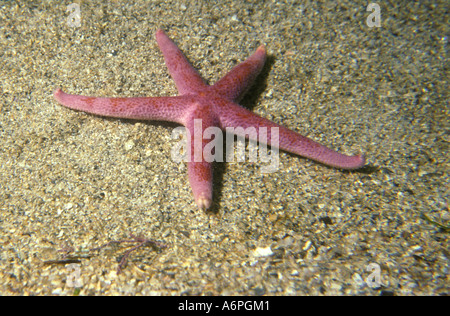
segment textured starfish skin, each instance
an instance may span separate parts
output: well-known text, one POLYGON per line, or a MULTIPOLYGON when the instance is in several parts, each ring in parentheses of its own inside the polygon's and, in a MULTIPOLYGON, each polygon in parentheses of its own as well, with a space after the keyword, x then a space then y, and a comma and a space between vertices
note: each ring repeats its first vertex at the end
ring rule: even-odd
MULTIPOLYGON (((184 55, 175 44, 162 30, 157 30, 156 35, 156 40, 164 56, 167 67, 179 91, 179 96, 167 97, 104 98, 65 94, 59 87, 54 93, 54 97, 63 105, 72 109, 103 116, 144 120, 159 120, 176 122, 183 125, 189 130, 191 137, 191 158, 188 164, 188 175, 195 200, 199 208, 208 209, 212 202, 212 163, 202 160, 196 162, 193 158, 195 150, 194 145, 194 119, 201 119, 203 132, 207 127, 219 127, 223 129, 230 127, 255 127, 259 137, 259 127, 267 127, 267 143, 271 145, 271 127, 279 127, 279 148, 286 151, 314 160, 329 166, 345 169, 357 169, 363 167, 365 163, 364 155, 350 156, 339 153, 295 132, 253 113, 237 104, 260 72, 266 59, 266 52, 264 46, 260 46, 248 59, 234 67, 229 73, 212 86, 207 85, 200 75, 190 64, 184 55)), ((202 150, 209 141, 202 139, 202 150)))

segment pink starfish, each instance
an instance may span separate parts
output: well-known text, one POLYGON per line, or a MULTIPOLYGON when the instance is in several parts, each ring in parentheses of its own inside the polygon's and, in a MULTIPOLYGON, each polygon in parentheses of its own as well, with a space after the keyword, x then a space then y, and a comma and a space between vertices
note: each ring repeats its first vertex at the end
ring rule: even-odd
MULTIPOLYGON (((191 66, 184 55, 174 43, 162 30, 157 30, 156 39, 165 59, 165 62, 172 77, 175 82, 180 95, 171 97, 101 98, 67 94, 58 88, 54 93, 54 97, 63 105, 70 108, 104 116, 144 120, 159 120, 176 122, 185 126, 191 135, 190 150, 191 159, 188 163, 188 174, 194 197, 199 208, 204 210, 210 208, 212 201, 212 163, 207 161, 202 157, 199 162, 194 159, 194 120, 200 119, 202 124, 202 132, 209 127, 219 127, 224 130, 229 127, 256 128, 257 135, 245 135, 236 130, 236 134, 256 141, 261 127, 268 127, 267 138, 267 143, 271 145, 271 127, 277 127, 279 132, 279 148, 288 152, 303 156, 333 167, 345 169, 356 169, 365 165, 364 155, 348 156, 337 152, 317 143, 310 139, 253 113, 237 104, 251 85, 261 70, 266 58, 265 48, 262 44, 252 56, 232 69, 229 73, 212 86, 207 85, 196 70, 191 66)), ((202 149, 209 143, 202 138, 202 149)))

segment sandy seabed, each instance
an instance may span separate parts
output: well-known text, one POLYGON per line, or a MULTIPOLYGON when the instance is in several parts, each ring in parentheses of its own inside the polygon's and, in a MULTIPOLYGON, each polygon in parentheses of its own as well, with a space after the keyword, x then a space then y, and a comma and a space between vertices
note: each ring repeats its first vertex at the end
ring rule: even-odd
POLYGON ((0 142, 0 294, 8 295, 448 295, 449 194, 448 21, 443 0, 395 6, 380 2, 381 27, 368 27, 366 2, 336 1, 326 5, 307 0, 293 5, 291 1, 203 1, 142 1, 81 2, 79 19, 70 19, 71 12, 59 1, 0 1, 0 142), (170 160, 172 124, 103 118, 63 108, 51 97, 54 89, 62 86, 67 93, 101 96, 165 96, 177 94, 153 35, 161 27, 173 38, 204 78, 213 83, 264 43, 270 56, 262 74, 241 104, 264 116, 346 154, 366 153, 369 166, 360 171, 344 172, 292 155, 280 152, 280 171, 263 175, 257 162, 216 164, 213 211, 203 213, 196 208, 189 186, 185 164, 170 160), (128 264, 119 275, 116 270, 124 248, 111 246, 93 254, 89 249, 134 235, 151 238, 167 245, 164 249, 142 247, 130 255, 128 264), (81 256, 73 262, 64 261, 63 249, 73 249, 81 256))

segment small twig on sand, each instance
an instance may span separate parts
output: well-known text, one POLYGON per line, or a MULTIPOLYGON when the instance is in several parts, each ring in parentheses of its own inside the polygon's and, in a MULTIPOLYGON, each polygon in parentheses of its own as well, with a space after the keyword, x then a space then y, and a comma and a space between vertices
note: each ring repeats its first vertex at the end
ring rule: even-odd
POLYGON ((142 238, 144 237, 137 237, 131 234, 130 239, 120 240, 114 240, 96 248, 90 249, 88 253, 77 252, 73 247, 67 246, 57 251, 62 253, 62 259, 58 260, 52 260, 44 261, 44 264, 61 264, 76 263, 80 263, 79 259, 83 259, 90 258, 94 256, 91 252, 96 252, 101 250, 109 246, 114 244, 133 243, 138 243, 136 245, 126 251, 123 255, 120 261, 118 266, 117 273, 120 273, 126 266, 131 253, 142 247, 151 246, 156 249, 163 249, 167 247, 167 245, 152 239, 142 238))
POLYGON ((167 247, 167 245, 152 239, 142 238, 144 237, 137 237, 131 234, 131 239, 123 240, 111 241, 99 247, 91 249, 91 251, 99 251, 113 244, 132 243, 138 243, 137 245, 127 250, 123 255, 119 263, 117 273, 119 273, 124 269, 128 262, 128 259, 131 253, 142 247, 149 246, 149 245, 154 248, 163 249, 167 247))

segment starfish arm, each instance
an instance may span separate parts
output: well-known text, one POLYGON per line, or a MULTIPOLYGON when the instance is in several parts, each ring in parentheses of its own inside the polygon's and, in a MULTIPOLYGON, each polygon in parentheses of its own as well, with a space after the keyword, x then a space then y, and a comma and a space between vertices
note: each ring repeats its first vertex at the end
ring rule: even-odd
POLYGON ((207 85, 196 69, 194 69, 181 51, 171 39, 167 36, 163 30, 159 29, 156 33, 156 39, 165 60, 166 65, 175 83, 180 94, 181 95, 198 92, 205 89, 207 85))
POLYGON ((266 53, 265 48, 262 44, 251 57, 236 66, 221 79, 211 87, 212 90, 230 101, 239 101, 251 86, 262 69, 266 59, 266 53))
POLYGON ((54 91, 54 96, 57 101, 63 105, 69 108, 94 114, 104 116, 133 119, 150 120, 160 120, 176 122, 183 124, 185 108, 188 103, 192 103, 192 97, 185 96, 167 97, 146 97, 124 98, 115 98, 93 97, 67 94, 58 88, 54 91))
POLYGON ((189 180, 195 201, 200 210, 205 210, 209 209, 212 203, 212 193, 213 189, 212 184, 213 175, 212 168, 212 163, 204 161, 199 162, 195 162, 191 161, 193 162, 188 162, 188 174, 189 180))
POLYGON ((215 128, 222 134, 218 127, 219 121, 208 105, 197 103, 193 106, 193 111, 189 114, 186 124, 188 132, 190 152, 188 154, 188 174, 189 180, 196 203, 200 209, 205 210, 210 208, 212 202, 213 182, 213 175, 212 162, 215 157, 205 155, 211 154, 205 150, 205 146, 212 142, 203 137, 206 135, 205 130, 211 128, 215 128))
MULTIPOLYGON (((272 145, 271 127, 278 127, 279 139, 279 143, 278 147, 283 150, 289 152, 311 159, 332 167, 351 170, 360 168, 365 165, 365 159, 363 155, 349 156, 339 153, 310 139, 260 116, 236 104, 230 102, 221 108, 223 109, 219 115, 222 128, 233 127, 242 127, 244 130, 250 127, 256 128, 256 135, 259 139, 261 127, 267 127, 267 143, 272 145)), ((247 137, 253 140, 259 140, 243 132, 242 129, 236 129, 234 134, 247 137)))

